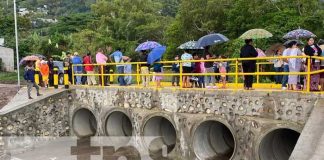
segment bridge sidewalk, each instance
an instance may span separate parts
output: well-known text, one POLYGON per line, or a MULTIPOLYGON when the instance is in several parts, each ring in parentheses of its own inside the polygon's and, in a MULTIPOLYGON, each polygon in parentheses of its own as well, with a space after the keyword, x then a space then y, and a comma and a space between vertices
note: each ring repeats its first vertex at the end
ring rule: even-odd
POLYGON ((320 99, 314 108, 309 119, 308 120, 302 132, 293 152, 290 158, 290 160, 323 160, 324 154, 324 99, 320 99))

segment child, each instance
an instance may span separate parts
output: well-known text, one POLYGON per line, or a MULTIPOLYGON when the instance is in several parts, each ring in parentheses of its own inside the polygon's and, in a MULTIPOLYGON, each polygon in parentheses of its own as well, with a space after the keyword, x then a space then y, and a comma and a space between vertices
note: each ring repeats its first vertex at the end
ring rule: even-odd
POLYGON ((47 63, 47 61, 42 60, 39 67, 40 69, 40 73, 41 73, 44 86, 45 87, 49 88, 48 87, 49 75, 49 67, 47 63))
MULTIPOLYGON (((179 82, 180 76, 178 75, 174 75, 176 76, 172 76, 172 86, 180 86, 179 82)), ((172 66, 172 72, 176 74, 179 74, 180 72, 179 67, 179 63, 173 63, 172 66)), ((179 60, 179 56, 178 55, 175 57, 175 61, 178 61, 179 60)))
MULTIPOLYGON (((200 62, 201 73, 206 73, 205 63, 206 62, 200 62)), ((200 79, 199 79, 202 84, 202 88, 206 88, 205 83, 205 76, 200 76, 200 79)), ((201 57, 201 60, 203 61, 204 59, 204 57, 201 57)))
MULTIPOLYGON (((198 88, 204 88, 204 76, 198 75, 200 76, 194 76, 198 78, 196 80, 198 81, 194 81, 195 86, 198 88)), ((195 62, 194 67, 194 73, 203 73, 202 62, 195 62)), ((194 60, 200 60, 199 56, 197 55, 199 54, 195 54, 194 56, 194 60)))
MULTIPOLYGON (((132 65, 130 64, 126 64, 124 69, 124 73, 127 74, 132 74, 132 65)), ((132 76, 130 75, 125 75, 124 79, 126 83, 126 85, 131 85, 132 81, 132 76)), ((126 62, 129 63, 131 62, 131 58, 128 58, 126 62)))
POLYGON ((35 74, 35 70, 33 66, 33 62, 29 61, 27 64, 27 66, 25 68, 24 74, 24 78, 27 82, 27 86, 28 98, 30 99, 34 99, 31 97, 31 93, 32 87, 35 87, 37 92, 37 96, 41 96, 41 94, 39 92, 39 87, 35 82, 35 77, 34 79, 35 74))
MULTIPOLYGON (((220 79, 223 85, 222 87, 223 89, 226 88, 226 75, 227 69, 226 71, 227 63, 228 62, 219 62, 218 65, 219 71, 221 74, 221 75, 220 79)), ((224 59, 224 57, 222 56, 218 57, 221 59, 224 59)))
MULTIPOLYGON (((153 65, 153 72, 156 74, 162 74, 163 72, 163 65, 157 62, 160 62, 160 60, 157 60, 153 65)), ((163 77, 161 76, 163 75, 155 75, 154 78, 155 83, 156 81, 156 86, 157 88, 161 88, 161 81, 163 77)))

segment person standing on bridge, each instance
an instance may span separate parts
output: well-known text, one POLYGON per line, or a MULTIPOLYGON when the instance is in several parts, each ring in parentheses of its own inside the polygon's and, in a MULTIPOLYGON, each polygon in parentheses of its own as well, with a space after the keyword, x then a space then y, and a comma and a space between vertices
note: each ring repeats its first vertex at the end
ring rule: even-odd
MULTIPOLYGON (((193 60, 193 58, 191 54, 190 55, 188 50, 185 50, 181 57, 181 60, 184 61, 186 61, 182 63, 183 69, 182 73, 189 74, 187 73, 192 73, 192 64, 191 62, 185 62, 187 61, 193 60)), ((192 87, 190 85, 190 76, 186 75, 182 76, 184 77, 180 77, 183 79, 183 83, 182 87, 184 88, 188 88, 192 87)))
POLYGON ((48 65, 49 67, 49 86, 52 86, 50 87, 54 86, 54 62, 52 57, 49 57, 48 65))
MULTIPOLYGON (((321 91, 324 91, 324 72, 320 73, 320 81, 321 91)), ((321 56, 324 57, 324 40, 321 40, 318 45, 321 45, 319 47, 321 48, 322 52, 321 56)), ((321 60, 321 62, 320 69, 323 70, 324 68, 324 60, 321 60)))
MULTIPOLYGON (((258 52, 256 50, 253 45, 253 40, 251 39, 246 39, 245 42, 245 44, 241 49, 240 57, 243 58, 255 58, 258 56, 258 52)), ((245 60, 243 61, 242 62, 243 72, 246 73, 254 73, 256 69, 256 60, 245 60)), ((245 75, 244 78, 244 89, 247 90, 253 90, 252 85, 253 87, 253 75, 245 75)))
MULTIPOLYGON (((99 48, 96 55, 96 60, 97 64, 99 64, 98 68, 99 72, 100 75, 103 74, 107 73, 105 71, 105 64, 107 63, 108 59, 108 57, 103 53, 103 49, 99 48)), ((106 76, 101 77, 103 76, 100 76, 99 77, 99 83, 101 86, 105 86, 107 85, 104 77, 106 76)))
MULTIPOLYGON (((176 75, 172 76, 172 86, 180 86, 179 81, 180 83, 180 77, 179 75, 176 75)), ((179 74, 180 72, 179 63, 173 63, 172 66, 172 72, 175 74, 179 74)), ((176 55, 174 60, 177 61, 179 61, 179 55, 176 55)))
MULTIPOLYGON (((73 57, 72 60, 73 65, 75 65, 77 66, 74 66, 73 71, 74 69, 74 74, 82 74, 83 69, 81 68, 84 68, 80 65, 82 65, 82 59, 79 55, 78 52, 75 52, 73 57)), ((81 78, 83 77, 79 75, 78 75, 74 77, 76 77, 76 83, 77 85, 81 85, 82 83, 81 78)))
POLYGON ((91 64, 93 64, 92 59, 90 51, 83 59, 83 64, 84 62, 85 66, 84 68, 87 74, 87 81, 88 85, 97 85, 94 74, 94 66, 91 64))
MULTIPOLYGON (((289 72, 300 72, 301 70, 302 62, 300 58, 289 58, 288 61, 289 68, 289 72)), ((302 56, 302 52, 300 50, 297 45, 297 41, 293 41, 288 44, 289 49, 287 54, 290 56, 302 56)), ((298 77, 300 77, 297 75, 289 75, 288 78, 288 83, 291 89, 293 90, 297 90, 298 77)))
POLYGON ((50 87, 48 86, 49 78, 49 74, 50 70, 49 72, 49 67, 47 63, 47 61, 43 60, 42 59, 40 66, 40 72, 43 78, 42 80, 43 80, 44 87, 48 87, 46 88, 50 87))
MULTIPOLYGON (((114 58, 115 63, 124 63, 123 58, 123 53, 121 52, 121 48, 117 48, 115 52, 114 52, 109 56, 112 58, 114 58)), ((118 64, 116 65, 117 71, 117 73, 120 74, 124 74, 124 64, 118 64)), ((126 84, 125 80, 123 75, 119 75, 118 78, 118 82, 120 85, 121 86, 125 86, 126 84)))
MULTIPOLYGON (((307 42, 307 44, 304 49, 304 51, 305 55, 310 56, 321 56, 322 52, 321 48, 316 44, 313 42, 315 42, 314 38, 309 38, 307 42)), ((320 74, 313 74, 312 76, 311 74, 310 82, 307 82, 307 78, 305 78, 305 82, 304 80, 305 86, 307 86, 307 83, 310 83, 310 90, 313 91, 319 91, 320 74)), ((311 71, 316 71, 320 70, 320 60, 316 59, 311 59, 311 71)), ((308 65, 307 61, 306 60, 306 65, 308 65)))
POLYGON ((37 92, 37 96, 41 96, 41 94, 39 92, 39 87, 35 82, 35 70, 33 66, 33 62, 32 61, 28 61, 30 62, 27 62, 27 66, 25 67, 24 78, 27 82, 27 88, 28 98, 30 99, 34 99, 31 96, 31 91, 33 87, 35 87, 37 92))
POLYGON ((150 66, 147 62, 147 60, 148 56, 147 51, 141 51, 140 59, 140 63, 141 62, 145 64, 140 64, 140 71, 142 75, 141 74, 142 84, 144 87, 148 87, 149 85, 150 80, 150 76, 148 75, 149 73, 149 66, 150 66))

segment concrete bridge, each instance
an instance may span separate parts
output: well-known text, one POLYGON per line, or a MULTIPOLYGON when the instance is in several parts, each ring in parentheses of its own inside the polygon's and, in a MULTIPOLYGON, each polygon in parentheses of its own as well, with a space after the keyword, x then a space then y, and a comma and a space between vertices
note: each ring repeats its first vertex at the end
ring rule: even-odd
POLYGON ((45 97, 41 100, 14 109, 1 111, 0 130, 0 136, 45 136, 64 137, 69 136, 86 137, 90 136, 131 137, 156 136, 161 138, 149 145, 143 140, 135 138, 136 143, 145 145, 150 152, 156 155, 154 159, 195 159, 272 160, 300 160, 319 159, 323 158, 324 126, 324 104, 323 95, 306 93, 252 91, 178 90, 166 90, 128 88, 84 88, 80 87, 64 91, 45 97), (167 156, 162 157, 163 146, 167 147, 167 156))

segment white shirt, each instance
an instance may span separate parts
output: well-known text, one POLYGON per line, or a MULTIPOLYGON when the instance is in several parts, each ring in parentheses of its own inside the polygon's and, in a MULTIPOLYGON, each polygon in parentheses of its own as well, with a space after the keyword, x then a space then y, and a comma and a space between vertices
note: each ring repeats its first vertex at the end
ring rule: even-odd
MULTIPOLYGON (((284 50, 283 53, 284 58, 286 56, 290 56, 288 51, 289 51, 290 48, 288 48, 284 50)), ((284 62, 284 65, 288 65, 288 63, 286 62, 284 62)))
MULTIPOLYGON (((183 55, 182 53, 181 60, 185 61, 188 60, 192 60, 193 59, 192 55, 188 53, 184 53, 183 55)), ((192 66, 191 62, 184 62, 183 65, 185 67, 192 67, 192 66)))

